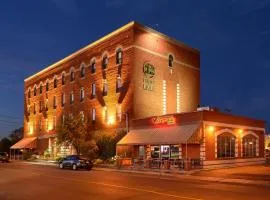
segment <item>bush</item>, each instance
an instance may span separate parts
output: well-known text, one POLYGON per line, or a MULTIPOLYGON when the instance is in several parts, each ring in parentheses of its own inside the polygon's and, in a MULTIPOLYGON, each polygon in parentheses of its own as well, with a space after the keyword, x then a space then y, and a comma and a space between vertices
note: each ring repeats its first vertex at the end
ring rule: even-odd
POLYGON ((23 152, 23 156, 22 154, 23 160, 33 160, 34 157, 35 159, 34 153, 32 152, 23 152))

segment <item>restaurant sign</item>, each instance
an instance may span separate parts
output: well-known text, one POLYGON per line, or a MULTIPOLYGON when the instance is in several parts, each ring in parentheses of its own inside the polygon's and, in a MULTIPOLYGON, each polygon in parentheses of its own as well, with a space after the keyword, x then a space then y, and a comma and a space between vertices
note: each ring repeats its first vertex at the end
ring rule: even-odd
POLYGON ((156 116, 158 117, 153 117, 151 120, 154 125, 174 125, 176 122, 176 120, 174 116, 156 116))

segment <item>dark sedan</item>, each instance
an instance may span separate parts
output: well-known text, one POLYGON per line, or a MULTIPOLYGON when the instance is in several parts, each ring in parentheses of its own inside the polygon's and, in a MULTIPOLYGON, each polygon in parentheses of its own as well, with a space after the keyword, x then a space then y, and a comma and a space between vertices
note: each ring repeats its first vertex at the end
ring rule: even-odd
POLYGON ((69 156, 68 156, 61 161, 59 163, 59 168, 63 169, 66 168, 70 168, 74 170, 80 169, 84 169, 91 170, 93 166, 92 162, 90 160, 80 156, 76 155, 71 155, 69 156))
POLYGON ((9 157, 8 153, 4 152, 0 152, 0 161, 3 162, 9 162, 9 157))

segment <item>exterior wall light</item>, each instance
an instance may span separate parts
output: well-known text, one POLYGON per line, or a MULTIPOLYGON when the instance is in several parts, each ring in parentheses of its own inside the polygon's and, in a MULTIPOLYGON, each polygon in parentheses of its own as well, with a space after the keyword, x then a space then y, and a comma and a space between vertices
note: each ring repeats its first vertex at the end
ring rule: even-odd
POLYGON ((209 126, 208 128, 208 132, 213 132, 215 129, 215 127, 213 126, 209 126))

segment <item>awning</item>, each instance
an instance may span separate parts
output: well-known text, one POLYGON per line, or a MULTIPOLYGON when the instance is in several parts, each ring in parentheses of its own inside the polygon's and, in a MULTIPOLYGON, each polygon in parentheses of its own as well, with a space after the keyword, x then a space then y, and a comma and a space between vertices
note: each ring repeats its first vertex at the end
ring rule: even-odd
POLYGON ((11 149, 31 149, 36 148, 37 144, 36 139, 38 138, 34 137, 29 137, 31 138, 24 138, 22 139, 12 146, 11 145, 11 149))
POLYGON ((202 136, 199 123, 195 123, 197 124, 189 124, 178 126, 167 127, 161 128, 152 128, 140 129, 132 130, 118 142, 118 145, 132 145, 153 144, 182 144, 188 142, 188 143, 199 144, 200 140, 201 140, 202 136))

